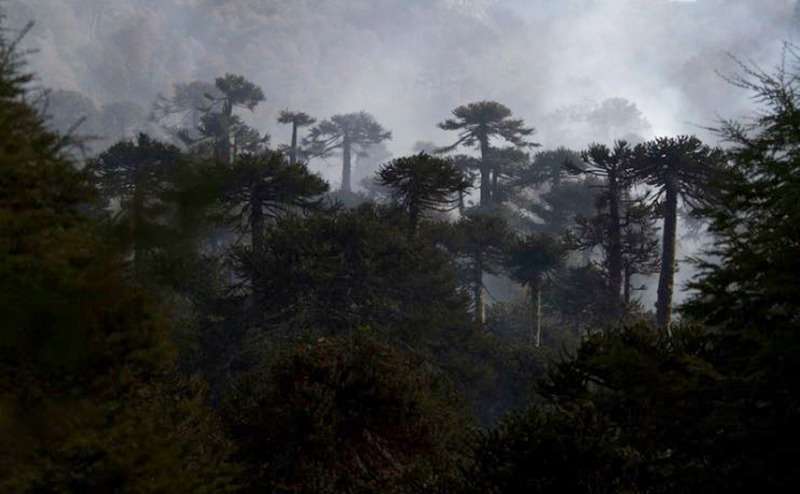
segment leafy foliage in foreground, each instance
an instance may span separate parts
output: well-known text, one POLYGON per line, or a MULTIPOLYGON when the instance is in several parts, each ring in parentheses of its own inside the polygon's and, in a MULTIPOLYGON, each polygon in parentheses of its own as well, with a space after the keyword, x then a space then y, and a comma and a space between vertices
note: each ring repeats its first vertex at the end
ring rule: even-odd
POLYGON ((241 447, 238 457, 246 467, 255 493, 269 487, 281 492, 318 493, 416 492, 457 474, 464 449, 461 439, 466 423, 454 403, 457 399, 444 380, 418 357, 381 342, 366 331, 360 331, 352 336, 321 338, 298 344, 243 377, 225 405, 225 416, 234 439, 241 447))
POLYGON ((95 194, 84 174, 77 171, 62 148, 63 140, 45 130, 41 117, 24 102, 26 76, 21 76, 13 45, 0 42, 0 293, 4 312, 0 326, 0 473, 0 490, 7 492, 220 492, 235 473, 226 463, 229 445, 210 411, 202 404, 203 388, 175 385, 176 381, 168 378, 173 356, 162 311, 146 295, 126 282, 120 258, 102 244, 98 226, 86 216, 87 203, 95 194))

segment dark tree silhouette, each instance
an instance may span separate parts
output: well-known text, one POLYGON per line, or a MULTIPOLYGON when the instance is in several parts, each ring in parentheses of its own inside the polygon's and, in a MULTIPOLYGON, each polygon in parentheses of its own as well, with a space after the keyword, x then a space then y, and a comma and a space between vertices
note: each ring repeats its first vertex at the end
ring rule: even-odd
POLYGON ((710 199, 714 191, 710 187, 719 171, 724 158, 722 151, 703 144, 698 138, 691 136, 680 136, 672 138, 661 137, 635 147, 635 178, 639 179, 652 188, 649 200, 660 205, 663 216, 663 225, 661 267, 657 297, 657 325, 665 329, 671 322, 673 288, 676 259, 676 243, 678 204, 681 199, 690 208, 699 207, 710 199))
POLYGON ((550 184, 554 187, 558 187, 561 183, 562 179, 569 173, 570 168, 580 167, 582 162, 582 158, 580 153, 564 147, 560 147, 553 150, 546 150, 538 152, 533 156, 530 164, 526 169, 521 171, 515 182, 515 186, 530 186, 539 187, 545 184, 550 184))
POLYGON ((352 155, 353 151, 363 154, 368 146, 391 139, 392 133, 386 130, 377 122, 373 116, 365 112, 335 115, 329 119, 323 121, 312 128, 304 142, 311 156, 324 157, 337 150, 341 150, 343 163, 341 190, 348 193, 352 191, 351 177, 352 173, 352 155))
POLYGON ((453 235, 450 246, 458 258, 462 260, 464 268, 464 277, 473 293, 473 298, 475 321, 482 325, 485 321, 485 303, 483 277, 484 273, 498 274, 504 266, 506 257, 506 250, 511 240, 511 235, 507 223, 498 216, 477 211, 469 213, 453 226, 453 235))
POLYGON ((535 331, 531 331, 531 340, 537 348, 541 346, 541 302, 542 292, 545 282, 553 273, 563 265, 566 257, 567 251, 563 243, 553 236, 545 234, 531 234, 516 241, 511 247, 508 259, 509 272, 513 278, 529 288, 533 315, 532 320, 535 321, 535 331))
POLYGON ((378 172, 378 185, 391 189, 391 194, 397 203, 408 213, 410 222, 410 236, 415 234, 421 217, 428 211, 448 212, 458 207, 459 199, 472 185, 467 176, 450 161, 432 156, 424 152, 414 156, 396 159, 380 168, 378 172))
POLYGON ((512 111, 502 104, 492 101, 482 101, 457 107, 452 113, 455 118, 450 118, 439 124, 440 129, 459 132, 457 140, 451 145, 441 149, 442 152, 451 151, 459 146, 472 147, 478 147, 481 157, 480 173, 481 177, 480 196, 481 206, 487 206, 492 203, 492 169, 489 159, 491 139, 496 138, 502 139, 518 147, 536 145, 524 140, 535 133, 535 129, 526 127, 522 119, 511 119, 512 111))
POLYGON ((634 288, 632 278, 636 275, 652 275, 660 272, 660 256, 658 252, 659 240, 657 235, 656 220, 656 215, 653 207, 637 199, 626 206, 622 236, 623 279, 623 300, 626 310, 630 310, 634 302, 632 294, 633 290, 642 290, 646 287, 634 288))
POLYGON ((292 131, 291 142, 289 150, 289 156, 290 164, 294 164, 297 163, 300 150, 299 148, 298 133, 300 128, 312 125, 317 121, 307 114, 302 112, 293 112, 285 110, 279 114, 278 122, 282 124, 292 124, 292 131))
POLYGON ((223 192, 223 200, 230 208, 237 225, 246 225, 250 232, 252 248, 256 251, 263 249, 264 228, 266 220, 295 209, 302 210, 317 209, 321 203, 321 195, 328 191, 328 184, 317 175, 309 172, 305 165, 299 163, 289 164, 282 153, 268 151, 254 154, 242 154, 230 170, 224 169, 222 173, 228 175, 222 179, 225 184, 223 192))
POLYGON ((93 178, 106 201, 119 201, 120 210, 114 222, 123 227, 122 237, 133 253, 134 272, 141 275, 142 257, 148 249, 158 242, 158 237, 164 234, 163 218, 167 212, 163 196, 174 187, 172 179, 183 158, 180 151, 177 147, 157 141, 145 134, 140 134, 135 140, 118 142, 87 165, 87 170, 93 178))
POLYGON ((487 158, 492 174, 491 190, 490 194, 493 204, 501 204, 509 198, 516 187, 517 180, 527 168, 529 163, 530 157, 528 153, 518 147, 510 146, 504 147, 491 147, 487 158))
POLYGON ((578 168, 572 168, 573 172, 594 176, 602 180, 602 192, 597 196, 596 213, 592 219, 578 222, 583 224, 583 235, 579 235, 579 243, 585 243, 584 247, 591 248, 599 244, 605 248, 605 264, 608 280, 609 301, 613 315, 622 315, 621 295, 624 275, 623 244, 623 231, 625 218, 626 200, 631 183, 631 170, 632 148, 624 141, 616 141, 613 151, 603 144, 593 144, 582 155, 583 164, 578 168), (592 227, 587 228, 589 222, 592 227), (598 239, 596 233, 600 233, 598 239))
POLYGON ((540 193, 537 198, 522 196, 515 197, 515 203, 523 209, 537 216, 541 221, 528 221, 529 230, 557 234, 566 233, 574 224, 576 217, 591 215, 597 199, 600 182, 596 177, 584 177, 579 179, 565 180, 552 187, 548 191, 540 193))
MULTIPOLYGON (((461 171, 468 179, 473 185, 476 178, 476 171, 480 169, 480 160, 471 156, 461 154, 449 156, 447 159, 451 161, 455 167, 461 171)), ((461 217, 465 216, 466 210, 466 191, 459 191, 458 196, 458 210, 461 217)))
POLYGON ((240 75, 227 74, 224 77, 216 78, 215 85, 218 93, 208 93, 204 95, 209 103, 204 109, 205 113, 201 126, 204 130, 205 135, 214 139, 215 147, 214 155, 217 160, 223 163, 230 163, 236 155, 232 155, 231 135, 242 122, 233 113, 234 109, 241 108, 252 111, 257 105, 265 100, 262 89, 240 75))
POLYGON ((115 491, 188 493, 225 490, 227 447, 209 412, 198 405, 204 398, 191 389, 171 387, 173 347, 164 311, 146 292, 131 284, 121 267, 123 255, 107 240, 105 229, 85 213, 96 192, 71 156, 68 140, 47 130, 45 119, 29 103, 38 97, 27 89, 33 77, 21 71, 25 62, 15 48, 19 40, 5 41, 6 27, 0 14, 0 200, 0 388, 0 437, 0 492, 111 492, 115 491))

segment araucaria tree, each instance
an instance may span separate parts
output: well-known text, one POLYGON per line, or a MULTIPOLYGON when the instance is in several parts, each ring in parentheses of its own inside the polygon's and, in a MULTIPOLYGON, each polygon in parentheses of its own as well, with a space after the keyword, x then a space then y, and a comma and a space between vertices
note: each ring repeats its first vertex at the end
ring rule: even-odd
POLYGON ((490 159, 490 144, 492 139, 502 139, 516 146, 529 146, 534 145, 525 139, 534 134, 535 130, 525 126, 523 119, 513 119, 511 110, 498 102, 490 101, 482 101, 457 107, 452 113, 454 117, 440 123, 439 127, 444 130, 455 131, 459 132, 458 138, 452 145, 445 147, 440 151, 449 151, 455 149, 459 146, 472 147, 478 147, 481 158, 480 173, 481 177, 480 194, 480 202, 482 206, 489 206, 492 201, 492 174, 498 172, 492 169, 490 159))
POLYGON ((223 191, 223 200, 232 212, 237 225, 245 225, 251 236, 252 249, 259 252, 263 247, 263 237, 266 220, 292 210, 306 210, 318 208, 320 201, 320 196, 328 190, 328 184, 319 176, 309 172, 305 165, 299 163, 289 164, 282 153, 267 151, 261 153, 241 155, 231 169, 225 169, 221 173, 229 175, 221 180, 226 184, 223 191))
POLYGON ((431 156, 423 152, 418 155, 396 159, 381 167, 377 173, 379 185, 389 188, 394 199, 409 215, 411 237, 415 234, 420 219, 428 211, 448 212, 458 207, 460 198, 472 185, 467 176, 451 161, 431 156))
POLYGON ((509 272, 514 279, 526 286, 529 290, 533 315, 532 319, 535 321, 535 332, 531 331, 531 339, 537 348, 541 346, 541 299, 543 287, 549 276, 562 266, 565 260, 567 251, 565 247, 556 237, 545 234, 533 234, 517 240, 510 250, 508 261, 509 272))
POLYGON ((390 131, 385 130, 370 113, 363 112, 335 115, 312 128, 307 138, 303 142, 311 156, 323 157, 341 149, 343 162, 341 189, 344 192, 351 192, 352 158, 353 151, 364 155, 369 146, 391 139, 392 135, 390 131))
POLYGON ((307 114, 302 112, 294 112, 286 110, 280 112, 278 122, 282 124, 292 124, 292 130, 291 143, 289 149, 289 161, 293 166, 298 160, 299 146, 298 137, 298 133, 299 129, 316 123, 316 120, 307 114))
POLYGON ((717 174, 725 157, 721 150, 709 147, 693 136, 680 136, 672 138, 662 137, 647 142, 636 147, 635 153, 634 176, 652 188, 649 199, 653 203, 659 204, 663 213, 661 269, 657 294, 657 326, 664 328, 669 326, 671 319, 674 278, 676 263, 676 242, 678 207, 681 200, 691 208, 698 208, 714 193, 710 184, 715 183, 717 174))
POLYGON ((172 188, 176 170, 184 158, 177 147, 157 141, 145 134, 140 134, 135 140, 118 142, 87 165, 87 170, 97 185, 102 196, 107 202, 116 201, 119 205, 119 212, 117 216, 117 226, 121 227, 121 237, 130 248, 133 254, 134 271, 140 273, 143 255, 165 231, 163 218, 169 212, 164 200, 166 195, 172 188))
POLYGON ((214 139, 214 155, 217 160, 223 163, 229 163, 233 160, 232 151, 232 134, 238 126, 243 125, 240 120, 233 112, 235 108, 242 108, 252 111, 257 105, 266 99, 261 88, 239 75, 227 74, 223 77, 217 78, 215 84, 218 94, 205 94, 209 102, 202 120, 201 127, 206 135, 214 139))
POLYGON ((632 149, 625 141, 619 141, 615 143, 613 151, 603 144, 593 144, 582 154, 583 166, 572 171, 597 177, 602 180, 601 191, 596 200, 596 215, 589 220, 578 218, 579 229, 578 242, 582 247, 591 248, 599 244, 603 246, 605 255, 604 266, 607 272, 608 293, 612 313, 619 316, 622 312, 620 300, 623 283, 624 262, 623 257, 623 231, 625 227, 625 213, 630 185, 632 149))
POLYGON ((506 251, 511 239, 511 234, 507 223, 499 216, 474 210, 453 225, 453 234, 450 247, 461 262, 463 269, 462 276, 473 293, 473 300, 475 321, 482 325, 485 321, 485 303, 483 277, 483 273, 497 274, 503 269, 506 258, 506 251))

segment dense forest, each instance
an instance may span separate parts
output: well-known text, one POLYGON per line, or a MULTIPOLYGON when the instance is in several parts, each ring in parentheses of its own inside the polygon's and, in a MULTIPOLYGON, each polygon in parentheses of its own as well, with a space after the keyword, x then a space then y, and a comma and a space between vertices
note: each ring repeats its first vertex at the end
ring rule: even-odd
MULTIPOLYGON (((429 123, 406 153, 389 147, 396 135, 383 114, 360 106, 318 114, 325 85, 308 59, 282 60, 278 73, 295 63, 308 82, 298 89, 286 74, 272 89, 239 72, 238 53, 216 74, 172 83, 165 92, 151 90, 164 67, 134 66, 93 79, 104 106, 77 90, 47 90, 35 72, 40 55, 25 43, 47 37, 21 18, 41 13, 17 0, 8 0, 10 16, 0 15, 0 493, 607 493, 792 492, 800 480, 800 384, 800 209, 800 52, 786 35, 778 66, 764 66, 751 52, 726 58, 730 73, 712 74, 720 94, 737 89, 746 101, 731 104, 735 119, 710 115, 698 132, 659 135, 635 103, 621 97, 565 108, 536 123, 520 116, 525 98, 463 97, 438 115, 437 103, 418 111, 429 123), (284 88, 293 105, 259 113, 284 88), (563 122, 579 122, 575 144, 563 122), (252 115, 269 115, 270 123, 261 127, 252 115), (113 101, 124 92, 141 102, 113 101)), ((455 38, 466 40, 492 2, 452 2, 434 12, 464 20, 455 38)), ((95 31, 80 34, 100 38, 105 11, 89 0, 77 2, 95 31)), ((435 24, 423 2, 409 1, 408 15, 428 37, 435 24)), ((272 2, 244 2, 252 12, 273 20, 272 2)), ((315 24, 306 1, 287 11, 315 24)), ((181 6, 199 13, 210 0, 181 6)), ((505 79, 502 93, 523 89, 505 79)), ((228 11, 227 22, 248 24, 228 11)), ((580 10, 576 0, 561 8, 580 10)))

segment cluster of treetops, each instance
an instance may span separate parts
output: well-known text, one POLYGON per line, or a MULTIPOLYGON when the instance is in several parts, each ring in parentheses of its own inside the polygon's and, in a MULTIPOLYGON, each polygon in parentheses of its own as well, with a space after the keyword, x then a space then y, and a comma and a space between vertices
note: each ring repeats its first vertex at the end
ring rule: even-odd
POLYGON ((798 483, 800 328, 800 86, 791 68, 769 74, 748 66, 733 82, 753 92, 764 110, 745 123, 724 122, 717 131, 728 141, 724 150, 707 146, 695 137, 660 138, 641 143, 533 152, 532 129, 500 103, 485 101, 458 107, 439 127, 457 133, 453 144, 384 163, 362 192, 352 192, 351 159, 392 135, 364 111, 317 121, 302 112, 282 112, 280 122, 292 125, 292 144, 276 148, 236 114, 265 100, 262 90, 239 75, 225 75, 212 85, 186 84, 156 105, 169 140, 140 135, 81 163, 76 157, 80 140, 51 131, 15 38, 0 43, 0 491, 19 493, 110 493, 236 492, 315 493, 716 492, 787 491, 798 483), (691 286, 695 293, 671 321, 678 217, 705 226, 714 243, 691 286), (305 166, 309 158, 342 154, 342 184, 337 193, 305 166), (659 274, 657 313, 651 314, 633 296, 638 276, 659 274), (487 274, 512 281, 510 302, 485 303, 487 274))

